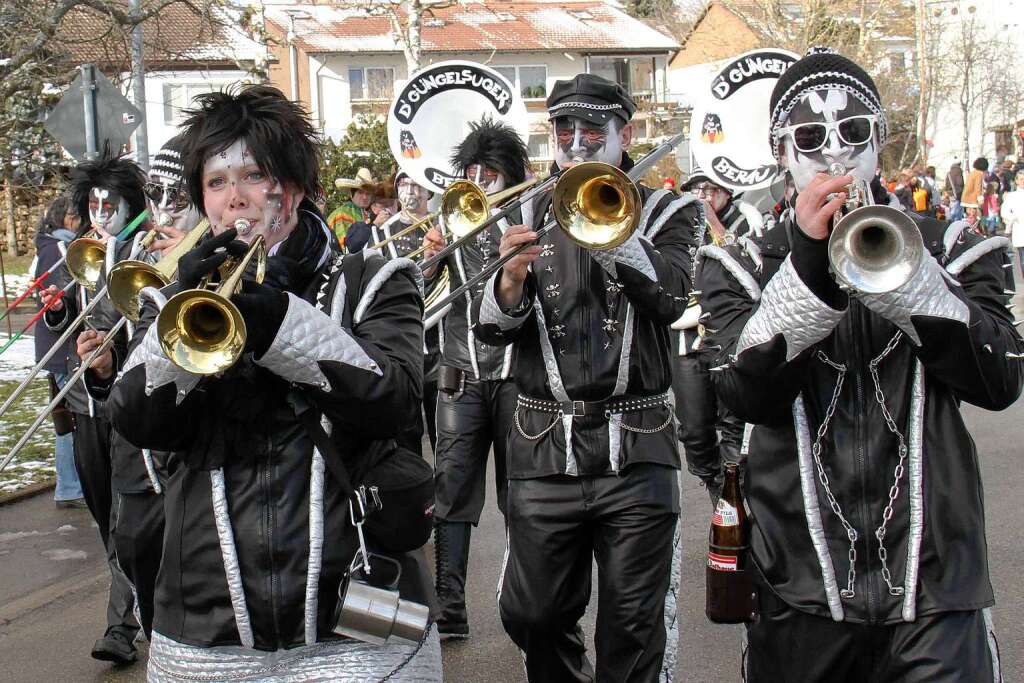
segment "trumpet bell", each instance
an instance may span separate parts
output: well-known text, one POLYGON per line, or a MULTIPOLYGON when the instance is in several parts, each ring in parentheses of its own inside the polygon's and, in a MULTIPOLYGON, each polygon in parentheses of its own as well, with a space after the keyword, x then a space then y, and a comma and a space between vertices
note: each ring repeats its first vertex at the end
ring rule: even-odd
POLYGON ((105 264, 106 246, 102 240, 82 237, 75 240, 68 246, 66 261, 67 268, 71 275, 77 282, 91 291, 95 291, 101 277, 102 270, 105 264))
POLYGON ((911 218, 899 210, 884 205, 870 205, 858 208, 843 216, 834 227, 828 243, 828 255, 832 269, 841 286, 868 294, 880 294, 899 288, 915 276, 925 256, 924 244, 919 230, 911 218))
POLYGON ((178 366, 194 374, 211 375, 228 369, 238 360, 245 346, 246 334, 245 322, 238 309, 229 299, 215 292, 195 289, 180 292, 169 299, 157 319, 157 334, 165 355, 178 366))
POLYGON ((138 322, 141 315, 141 303, 139 299, 140 294, 145 287, 163 288, 169 284, 168 279, 154 266, 141 261, 122 261, 113 267, 108 276, 108 289, 111 302, 123 316, 134 322, 138 322))
POLYGON ((585 248, 598 250, 609 249, 621 244, 630 237, 638 225, 641 201, 638 189, 625 173, 613 166, 597 162, 587 162, 568 169, 559 179, 553 191, 552 204, 555 219, 573 242, 585 248))

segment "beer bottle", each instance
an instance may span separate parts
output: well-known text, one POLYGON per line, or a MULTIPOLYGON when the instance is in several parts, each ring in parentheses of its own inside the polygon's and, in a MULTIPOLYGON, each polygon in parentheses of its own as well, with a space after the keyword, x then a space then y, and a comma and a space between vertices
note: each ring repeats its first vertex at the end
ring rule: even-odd
POLYGON ((709 537, 709 548, 706 572, 706 614, 711 621, 718 623, 738 623, 751 620, 751 582, 746 570, 748 542, 748 525, 739 485, 738 463, 728 461, 725 465, 725 477, 721 495, 714 511, 709 537))

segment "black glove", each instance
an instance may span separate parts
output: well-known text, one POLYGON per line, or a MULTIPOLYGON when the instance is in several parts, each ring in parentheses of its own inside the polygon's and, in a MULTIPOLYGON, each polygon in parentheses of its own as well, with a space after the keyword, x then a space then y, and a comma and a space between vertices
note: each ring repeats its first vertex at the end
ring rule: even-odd
POLYGON ((237 231, 232 228, 210 239, 205 240, 181 257, 178 264, 178 281, 180 290, 197 288, 202 278, 214 272, 226 261, 229 256, 240 257, 245 254, 248 247, 244 242, 236 241, 237 231))
POLYGON ((268 350, 279 330, 287 311, 289 297, 284 292, 245 279, 242 284, 242 291, 232 296, 231 301, 237 306, 246 324, 247 336, 244 352, 252 352, 258 359, 268 350))

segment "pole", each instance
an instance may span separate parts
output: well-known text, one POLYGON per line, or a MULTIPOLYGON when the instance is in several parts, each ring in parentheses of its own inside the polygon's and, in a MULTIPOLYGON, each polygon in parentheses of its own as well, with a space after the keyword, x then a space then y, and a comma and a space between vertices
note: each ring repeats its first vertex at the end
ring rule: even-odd
MULTIPOLYGON (((2 252, 4 250, 0 250, 0 283, 2 283, 2 292, 6 311, 10 311, 11 306, 8 302, 8 296, 6 282, 6 276, 2 252)), ((12 337, 13 331, 10 318, 7 318, 7 324, 8 338, 12 337)))
MULTIPOLYGON (((141 23, 137 23, 133 28, 131 41, 132 77, 132 90, 134 103, 141 113, 141 122, 135 132, 136 161, 143 170, 149 172, 150 164, 148 146, 148 135, 146 99, 145 90, 145 72, 143 52, 143 36, 141 23)), ((140 7, 140 0, 129 0, 130 16, 136 20, 140 7)))
POLYGON ((97 145, 96 113, 95 106, 95 93, 96 87, 93 76, 93 65, 83 63, 80 67, 82 78, 82 86, 85 136, 86 148, 85 157, 87 161, 97 159, 99 155, 97 145))

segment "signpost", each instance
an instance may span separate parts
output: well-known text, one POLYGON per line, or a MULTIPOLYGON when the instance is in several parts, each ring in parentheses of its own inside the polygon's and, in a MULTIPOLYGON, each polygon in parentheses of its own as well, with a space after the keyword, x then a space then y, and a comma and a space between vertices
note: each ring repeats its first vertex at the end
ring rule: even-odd
POLYGON ((132 132, 140 125, 143 115, 104 75, 91 64, 80 65, 79 74, 44 123, 44 127, 76 161, 94 160, 108 148, 115 153, 128 143, 132 132))

